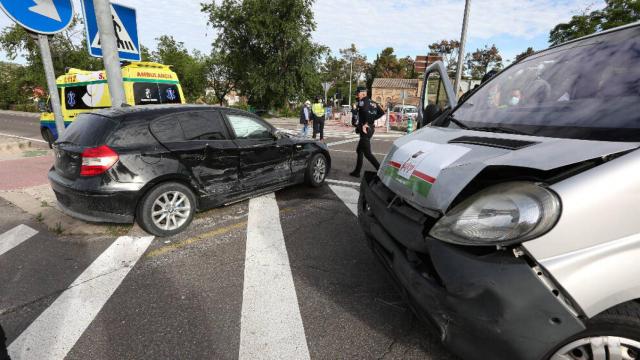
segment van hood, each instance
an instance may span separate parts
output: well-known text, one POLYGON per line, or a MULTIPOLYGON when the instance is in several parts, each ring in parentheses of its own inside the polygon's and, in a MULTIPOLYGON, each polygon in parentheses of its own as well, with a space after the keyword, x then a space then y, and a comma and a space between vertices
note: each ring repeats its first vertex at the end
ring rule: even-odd
POLYGON ((444 214, 460 192, 486 168, 494 166, 507 166, 547 171, 601 157, 632 150, 639 147, 640 143, 609 142, 540 137, 474 131, 448 128, 426 127, 413 134, 398 139, 379 170, 378 175, 386 186, 404 199, 423 208, 444 214))

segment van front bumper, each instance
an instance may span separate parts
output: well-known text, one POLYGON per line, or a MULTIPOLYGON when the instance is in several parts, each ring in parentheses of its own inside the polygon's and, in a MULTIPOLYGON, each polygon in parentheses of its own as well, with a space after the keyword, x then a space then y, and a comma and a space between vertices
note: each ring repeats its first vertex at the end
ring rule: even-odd
POLYGON ((428 235, 423 222, 413 225, 420 228, 410 228, 411 219, 399 220, 405 214, 413 214, 415 209, 401 209, 406 204, 400 204, 393 194, 379 179, 375 173, 367 173, 362 181, 358 213, 361 226, 366 234, 371 248, 392 276, 405 298, 416 314, 434 328, 447 348, 463 359, 507 359, 540 360, 561 342, 585 329, 584 325, 541 281, 528 263, 524 259, 515 257, 512 252, 472 249, 452 245, 426 237, 423 245, 424 251, 413 251, 391 235, 401 233, 414 234, 418 231, 428 235))

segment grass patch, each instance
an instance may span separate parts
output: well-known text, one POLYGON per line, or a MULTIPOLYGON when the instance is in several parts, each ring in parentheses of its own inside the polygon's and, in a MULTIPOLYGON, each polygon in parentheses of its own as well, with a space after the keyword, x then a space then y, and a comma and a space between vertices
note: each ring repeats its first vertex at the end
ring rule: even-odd
POLYGON ((43 217, 42 213, 38 213, 35 218, 35 222, 36 220, 37 222, 42 223, 44 220, 44 215, 43 217))
POLYGON ((45 208, 48 207, 49 207, 49 206, 48 202, 43 200, 42 202, 41 200, 41 207, 45 208))
POLYGON ((64 232, 64 229, 61 223, 62 222, 57 222, 55 226, 54 227, 49 229, 52 232, 59 236, 60 234, 61 236, 64 232))
POLYGON ((132 225, 108 225, 106 233, 111 236, 118 237, 127 235, 130 231, 132 227, 132 225))
POLYGON ((23 157, 30 158, 34 157, 38 157, 47 155, 47 151, 45 150, 31 150, 23 152, 23 157))

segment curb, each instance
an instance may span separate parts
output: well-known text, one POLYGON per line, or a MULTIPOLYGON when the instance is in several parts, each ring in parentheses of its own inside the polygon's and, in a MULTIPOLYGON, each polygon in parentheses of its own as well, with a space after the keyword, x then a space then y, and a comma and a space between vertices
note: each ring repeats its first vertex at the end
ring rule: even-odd
POLYGON ((0 115, 7 115, 25 117, 36 118, 40 118, 40 113, 20 112, 20 111, 0 110, 0 115))

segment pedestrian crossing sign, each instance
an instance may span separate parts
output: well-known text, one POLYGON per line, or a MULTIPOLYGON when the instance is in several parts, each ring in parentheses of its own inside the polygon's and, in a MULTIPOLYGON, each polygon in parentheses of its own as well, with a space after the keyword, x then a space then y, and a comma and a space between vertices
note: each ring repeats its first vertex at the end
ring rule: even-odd
MULTIPOLYGON (((114 32, 115 32, 120 59, 123 61, 141 61, 140 48, 137 25, 137 18, 136 9, 116 4, 111 3, 111 8, 114 32)), ((102 57, 102 52, 98 27, 93 4, 93 0, 83 0, 82 4, 85 21, 86 33, 89 52, 91 56, 98 57, 102 57)))

